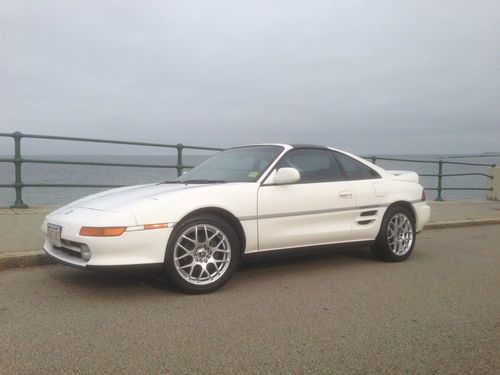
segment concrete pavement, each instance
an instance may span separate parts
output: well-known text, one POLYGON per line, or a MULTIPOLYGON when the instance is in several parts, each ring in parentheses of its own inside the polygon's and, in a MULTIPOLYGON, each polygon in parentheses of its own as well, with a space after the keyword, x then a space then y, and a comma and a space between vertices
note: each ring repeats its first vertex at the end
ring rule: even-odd
POLYGON ((428 202, 431 206, 431 220, 427 227, 428 228, 435 228, 444 223, 449 224, 449 226, 469 223, 470 224, 486 222, 493 223, 500 223, 500 201, 474 200, 468 201, 448 201, 440 202, 432 201, 428 202))
MULTIPOLYGON (((39 228, 45 215, 58 207, 35 207, 27 209, 18 209, 0 208, 0 227, 2 231, 0 235, 0 270, 15 267, 20 267, 48 263, 48 259, 41 250, 42 242, 42 236, 39 228)), ((439 202, 429 201, 432 208, 431 221, 427 228, 436 228, 465 225, 500 223, 500 201, 453 201, 439 202)))
POLYGON ((40 228, 46 214, 56 209, 58 207, 36 207, 27 209, 18 209, 0 208, 0 227, 2 230, 0 234, 0 271, 4 269, 50 263, 50 261, 45 255, 41 249, 43 243, 43 239, 40 228))
POLYGON ((261 261, 244 266, 224 288, 213 294, 193 296, 181 294, 170 288, 162 279, 126 273, 100 273, 76 270, 62 265, 0 271, 0 374, 101 374, 218 373, 413 374, 497 374, 500 367, 500 288, 499 225, 482 226, 424 231, 418 238, 414 254, 404 263, 386 263, 373 260, 367 249, 333 250, 297 258, 261 261))

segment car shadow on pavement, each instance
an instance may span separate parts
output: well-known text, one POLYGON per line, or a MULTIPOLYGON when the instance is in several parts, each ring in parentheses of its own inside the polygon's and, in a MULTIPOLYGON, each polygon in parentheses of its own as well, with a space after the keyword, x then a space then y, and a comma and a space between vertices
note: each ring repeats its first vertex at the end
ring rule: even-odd
MULTIPOLYGON (((245 273, 264 273, 266 278, 278 278, 289 273, 294 273, 298 271, 309 272, 311 267, 342 267, 347 263, 371 262, 375 261, 368 247, 340 247, 322 246, 324 247, 307 248, 255 255, 246 257, 235 274, 238 283, 245 282, 245 273), (238 278, 238 274, 242 275, 242 278, 238 278)), ((127 289, 130 294, 144 293, 145 288, 175 294, 180 294, 161 273, 138 269, 112 270, 101 271, 91 270, 79 270, 56 265, 57 271, 52 274, 53 278, 63 284, 103 294, 113 293, 127 289)))
POLYGON ((91 290, 108 291, 115 291, 125 289, 133 290, 132 289, 144 291, 144 286, 153 286, 158 290, 161 284, 161 289, 174 291, 174 289, 164 281, 155 281, 157 278, 162 279, 161 275, 138 269, 132 270, 81 270, 59 266, 55 266, 58 267, 58 272, 53 273, 52 277, 63 284, 91 290))
POLYGON ((365 246, 359 247, 348 246, 342 247, 320 246, 322 247, 317 247, 286 250, 253 255, 253 254, 246 257, 240 269, 250 268, 254 269, 279 266, 285 266, 290 264, 316 262, 316 261, 329 260, 341 257, 373 261, 374 259, 368 247, 365 246))

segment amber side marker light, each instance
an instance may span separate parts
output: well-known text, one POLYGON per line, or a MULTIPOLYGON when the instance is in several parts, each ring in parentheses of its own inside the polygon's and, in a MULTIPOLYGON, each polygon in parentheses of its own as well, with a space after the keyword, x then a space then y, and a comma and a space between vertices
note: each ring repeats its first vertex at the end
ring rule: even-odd
POLYGON ((157 224, 145 224, 144 226, 144 230, 149 230, 156 229, 167 228, 168 226, 168 224, 166 223, 161 223, 157 224))
POLYGON ((123 234, 126 229, 126 227, 82 227, 80 230, 79 234, 82 236, 101 237, 108 237, 119 236, 123 234))
POLYGON ((170 227, 168 223, 156 223, 154 224, 148 224, 133 226, 127 227, 126 231, 129 232, 139 231, 150 230, 168 228, 170 227))
POLYGON ((168 223, 159 223, 155 224, 147 224, 135 226, 125 227, 82 227, 79 233, 81 236, 100 237, 114 237, 122 235, 125 231, 130 232, 148 230, 161 229, 170 227, 168 223))

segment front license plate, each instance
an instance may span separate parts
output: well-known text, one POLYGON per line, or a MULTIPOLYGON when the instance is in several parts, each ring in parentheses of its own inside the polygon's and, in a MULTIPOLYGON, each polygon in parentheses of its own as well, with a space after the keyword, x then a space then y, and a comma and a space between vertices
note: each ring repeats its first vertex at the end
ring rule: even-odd
POLYGON ((53 243, 54 246, 61 247, 61 233, 62 227, 58 225, 50 224, 48 224, 47 227, 48 232, 48 236, 49 240, 53 243))

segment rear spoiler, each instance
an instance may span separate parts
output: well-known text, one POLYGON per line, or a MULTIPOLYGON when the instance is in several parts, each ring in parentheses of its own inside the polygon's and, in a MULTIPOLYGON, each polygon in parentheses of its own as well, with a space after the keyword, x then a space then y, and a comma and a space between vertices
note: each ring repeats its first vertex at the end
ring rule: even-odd
POLYGON ((387 172, 392 176, 390 176, 393 180, 404 181, 405 181, 417 183, 419 182, 419 177, 417 173, 412 171, 394 170, 388 170, 387 172))

